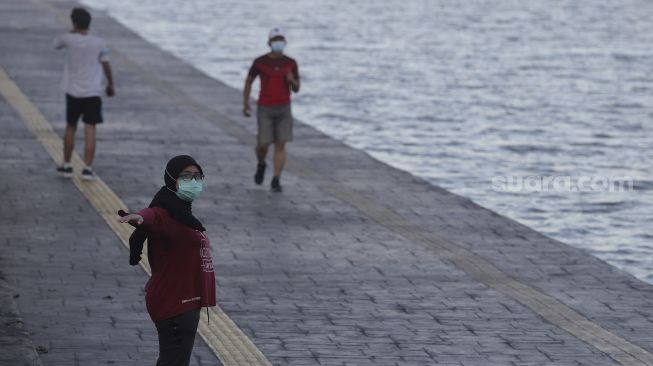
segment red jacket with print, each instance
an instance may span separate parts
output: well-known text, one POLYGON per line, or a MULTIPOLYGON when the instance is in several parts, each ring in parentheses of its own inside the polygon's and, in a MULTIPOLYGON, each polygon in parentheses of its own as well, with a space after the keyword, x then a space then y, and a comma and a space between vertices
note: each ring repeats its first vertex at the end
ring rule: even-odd
POLYGON ((165 209, 158 207, 142 209, 138 214, 145 220, 138 226, 148 232, 148 259, 153 274, 145 286, 146 298, 146 306, 151 319, 155 322, 167 319, 188 311, 203 307, 216 306, 216 290, 210 243, 207 237, 201 232, 174 220, 165 209))

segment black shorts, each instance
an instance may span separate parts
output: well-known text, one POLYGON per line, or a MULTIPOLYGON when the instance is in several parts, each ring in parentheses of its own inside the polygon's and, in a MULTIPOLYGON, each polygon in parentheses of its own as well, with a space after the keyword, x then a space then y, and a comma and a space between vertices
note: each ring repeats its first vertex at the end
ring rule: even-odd
POLYGON ((82 122, 89 124, 97 124, 103 122, 102 115, 102 99, 98 96, 79 98, 66 94, 66 119, 68 124, 77 125, 80 116, 82 116, 82 122))

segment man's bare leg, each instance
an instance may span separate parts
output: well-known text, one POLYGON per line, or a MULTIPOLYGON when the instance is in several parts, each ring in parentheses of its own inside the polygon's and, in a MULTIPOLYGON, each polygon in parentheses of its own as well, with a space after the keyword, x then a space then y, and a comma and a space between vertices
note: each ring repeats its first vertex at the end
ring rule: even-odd
POLYGON ((281 192, 282 188, 280 184, 280 177, 285 161, 286 157, 285 150, 285 141, 275 141, 274 162, 274 176, 271 183, 271 190, 274 192, 281 192))
POLYGON ((258 161, 256 173, 254 177, 255 184, 259 185, 263 183, 265 168, 265 160, 268 150, 269 144, 264 144, 258 143, 255 148, 256 154, 258 161))
POLYGON ((259 164, 263 163, 264 164, 268 149, 269 148, 269 144, 264 144, 258 143, 255 148, 256 154, 259 164))
POLYGON ((88 167, 92 166, 93 161, 95 152, 96 144, 96 124, 91 124, 85 123, 84 126, 85 141, 84 158, 86 166, 88 167))
POLYGON ((285 141, 275 141, 274 160, 274 177, 280 177, 285 163, 286 158, 285 145, 285 141))
POLYGON ((75 142, 76 126, 71 124, 67 124, 66 127, 64 137, 64 145, 63 149, 64 157, 64 164, 70 163, 75 142))

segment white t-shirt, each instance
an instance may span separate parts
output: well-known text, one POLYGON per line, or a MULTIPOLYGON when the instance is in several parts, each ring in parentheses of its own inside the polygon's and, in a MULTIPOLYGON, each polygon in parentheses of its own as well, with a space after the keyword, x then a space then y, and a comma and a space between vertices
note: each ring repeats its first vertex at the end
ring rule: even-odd
POLYGON ((78 98, 96 96, 102 96, 102 68, 101 63, 109 60, 109 50, 104 39, 89 34, 85 35, 78 33, 68 33, 57 37, 54 41, 54 48, 59 49, 66 48, 67 53, 62 82, 62 88, 65 93, 78 98))

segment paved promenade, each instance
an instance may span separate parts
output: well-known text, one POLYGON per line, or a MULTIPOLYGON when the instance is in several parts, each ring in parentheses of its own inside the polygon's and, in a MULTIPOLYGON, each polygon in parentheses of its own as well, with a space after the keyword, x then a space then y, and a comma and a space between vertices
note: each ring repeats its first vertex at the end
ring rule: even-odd
MULTIPOLYGON (((144 40, 104 14, 93 10, 92 31, 106 38, 113 50, 112 59, 118 97, 104 100, 105 123, 99 127, 95 170, 111 191, 133 210, 146 206, 162 183, 164 165, 171 156, 188 152, 200 162, 208 178, 206 191, 193 208, 206 226, 213 245, 219 306, 268 360, 249 364, 302 365, 653 365, 653 287, 581 251, 554 240, 415 177, 392 168, 299 122, 283 179, 284 193, 269 193, 269 176, 263 187, 253 185, 255 119, 241 117, 241 93, 209 77, 144 40)), ((17 99, 0 98, 0 170, 3 204, 0 213, 0 365, 153 365, 157 354, 156 332, 144 309, 142 288, 148 276, 141 268, 128 266, 128 254, 119 236, 87 198, 88 191, 55 175, 55 165, 43 143, 51 137, 41 130, 31 131, 17 99)), ((0 66, 10 81, 0 79, 0 90, 13 82, 60 136, 64 127, 64 98, 59 88, 64 55, 52 49, 52 37, 69 29, 67 15, 75 3, 45 0, 23 1, 0 0, 0 66)), ((197 336, 192 365, 234 365, 213 344, 197 336)))

